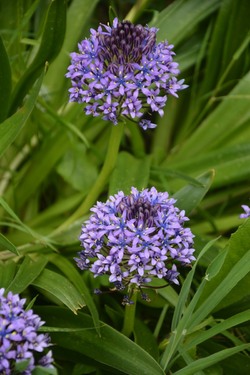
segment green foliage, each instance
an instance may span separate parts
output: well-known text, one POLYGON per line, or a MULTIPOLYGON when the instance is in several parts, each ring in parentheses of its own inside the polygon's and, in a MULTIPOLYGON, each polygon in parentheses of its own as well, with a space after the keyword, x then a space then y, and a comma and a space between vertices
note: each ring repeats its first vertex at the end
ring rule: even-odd
POLYGON ((250 64, 249 53, 250 31, 250 9, 248 0, 175 0, 171 2, 147 0, 121 1, 75 0, 21 1, 0 1, 0 234, 0 286, 15 293, 21 293, 47 323, 40 330, 51 334, 57 371, 36 367, 34 374, 100 374, 217 374, 247 374, 249 369, 250 311, 249 246, 250 220, 239 219, 242 204, 249 204, 250 168, 250 64), (189 272, 183 270, 180 286, 165 286, 164 280, 154 280, 146 291, 151 299, 150 304, 138 298, 130 339, 121 333, 126 311, 121 305, 122 293, 112 293, 105 278, 94 278, 77 268, 73 259, 80 250, 78 239, 83 221, 87 219, 91 206, 98 200, 103 201, 120 190, 128 193, 133 185, 139 189, 154 186, 160 191, 166 191, 175 198, 180 209, 184 209, 190 218, 189 226, 196 235, 195 247, 197 260, 189 272), (166 40, 175 45, 176 61, 180 62, 181 76, 190 87, 179 94, 179 99, 168 99, 164 116, 154 118, 157 128, 145 132, 133 123, 113 127, 108 122, 85 115, 80 104, 68 104, 68 81, 65 76, 70 59, 69 53, 76 50, 78 42, 89 35, 89 29, 115 16, 159 28, 157 41, 166 40), (97 296, 92 293, 96 287, 108 292, 97 296))

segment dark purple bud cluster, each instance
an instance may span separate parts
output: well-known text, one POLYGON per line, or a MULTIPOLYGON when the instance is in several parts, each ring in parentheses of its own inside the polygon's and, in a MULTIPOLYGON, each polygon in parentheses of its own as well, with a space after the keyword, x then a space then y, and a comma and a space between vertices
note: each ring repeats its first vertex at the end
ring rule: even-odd
POLYGON ((193 255, 193 234, 189 228, 184 228, 184 224, 188 219, 183 211, 174 206, 175 200, 169 197, 167 193, 160 193, 155 188, 145 189, 140 192, 135 188, 131 188, 131 195, 126 195, 122 192, 110 197, 106 203, 99 202, 91 209, 92 213, 89 219, 83 225, 80 239, 83 250, 78 253, 79 257, 75 259, 79 268, 83 270, 89 270, 97 277, 105 274, 109 275, 109 281, 113 283, 116 289, 121 290, 125 288, 140 288, 146 285, 155 277, 164 279, 168 282, 178 284, 178 279, 179 272, 176 266, 186 266, 196 259, 193 255))
POLYGON ((173 61, 173 46, 166 42, 156 43, 156 37, 157 29, 135 25, 128 21, 119 22, 116 17, 112 26, 100 25, 97 30, 91 30, 91 37, 79 43, 79 53, 71 53, 71 64, 68 68, 67 77, 71 79, 70 98, 72 102, 84 103, 84 108, 87 115, 100 116, 116 125, 120 118, 124 117, 137 122, 144 130, 156 127, 150 120, 144 118, 146 106, 150 113, 157 111, 162 117, 168 94, 178 97, 177 92, 187 87, 183 80, 177 81, 176 77, 179 73, 178 64, 173 61))
POLYGON ((5 289, 3 287, 0 291, 0 375, 7 375, 16 374, 15 367, 18 362, 27 361, 27 367, 22 371, 17 374, 30 375, 37 365, 46 368, 53 368, 52 364, 53 360, 51 351, 50 351, 43 355, 42 354, 50 345, 50 337, 46 334, 39 334, 38 329, 44 324, 38 315, 34 314, 32 310, 24 310, 25 299, 20 299, 19 295, 9 292, 5 298, 4 296, 5 289))

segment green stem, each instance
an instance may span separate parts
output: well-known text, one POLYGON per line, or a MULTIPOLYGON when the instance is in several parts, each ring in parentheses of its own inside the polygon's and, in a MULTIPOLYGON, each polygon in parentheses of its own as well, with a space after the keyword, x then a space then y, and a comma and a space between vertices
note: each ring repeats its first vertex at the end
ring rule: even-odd
POLYGON ((109 177, 115 166, 119 150, 120 143, 122 138, 124 126, 121 122, 117 125, 112 127, 107 153, 104 162, 103 166, 99 175, 94 185, 85 199, 75 212, 52 234, 54 234, 61 231, 65 229, 75 221, 84 215, 88 213, 89 209, 91 208, 98 198, 108 180, 109 177))
POLYGON ((132 300, 133 304, 129 304, 125 306, 125 310, 124 319, 123 325, 122 332, 125 336, 130 337, 134 329, 135 315, 136 308, 137 292, 138 291, 134 290, 131 297, 131 302, 132 300))

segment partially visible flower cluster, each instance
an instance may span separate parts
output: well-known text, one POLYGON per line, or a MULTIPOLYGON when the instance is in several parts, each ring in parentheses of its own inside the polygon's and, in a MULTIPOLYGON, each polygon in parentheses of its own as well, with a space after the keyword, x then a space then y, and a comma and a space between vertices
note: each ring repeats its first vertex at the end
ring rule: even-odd
POLYGON ((50 340, 48 334, 38 334, 37 330, 44 324, 38 315, 34 314, 32 310, 25 311, 23 307, 26 300, 24 299, 20 299, 19 295, 9 292, 6 298, 4 295, 5 289, 1 287, 0 292, 0 374, 5 375, 15 374, 15 365, 23 361, 28 361, 28 365, 26 369, 18 372, 18 374, 31 375, 36 365, 39 365, 46 368, 53 368, 52 364, 53 360, 51 351, 42 356, 41 353, 50 346, 49 342, 50 340))
POLYGON ((184 80, 177 81, 176 75, 179 75, 178 63, 173 61, 173 45, 169 45, 167 41, 156 43, 157 28, 144 27, 140 25, 134 25, 128 21, 119 21, 115 18, 112 26, 100 25, 97 30, 91 29, 91 37, 78 44, 79 53, 71 53, 71 63, 65 76, 71 79, 72 86, 69 91, 71 101, 85 104, 85 114, 96 116, 101 115, 104 120, 109 120, 116 125, 120 116, 127 117, 137 122, 144 130, 156 127, 150 120, 143 118, 145 107, 149 107, 151 112, 157 112, 162 116, 168 94, 178 97, 177 92, 187 87, 183 84, 184 80))
POLYGON ((83 250, 78 253, 79 257, 75 259, 79 268, 83 270, 89 269, 96 277, 105 274, 109 275, 109 281, 113 283, 116 289, 121 290, 132 285, 136 288, 140 288, 148 283, 155 277, 166 280, 171 283, 179 283, 177 278, 179 274, 177 266, 188 265, 195 259, 193 255, 193 235, 190 229, 183 226, 188 219, 183 211, 174 206, 175 199, 169 197, 168 193, 158 192, 155 188, 145 189, 140 192, 135 188, 131 188, 131 194, 127 196, 121 191, 108 199, 106 203, 99 202, 91 209, 92 213, 89 219, 83 225, 80 239, 83 250))
POLYGON ((245 213, 240 214, 240 218, 246 218, 250 217, 250 207, 246 205, 242 205, 241 207, 242 207, 245 212, 245 213))

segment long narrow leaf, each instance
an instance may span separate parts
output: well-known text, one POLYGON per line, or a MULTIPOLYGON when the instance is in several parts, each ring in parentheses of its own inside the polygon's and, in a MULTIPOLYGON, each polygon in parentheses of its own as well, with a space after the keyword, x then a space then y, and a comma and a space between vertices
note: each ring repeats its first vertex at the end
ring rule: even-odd
POLYGON ((39 49, 33 61, 18 83, 13 94, 12 105, 11 103, 10 113, 12 114, 20 104, 25 96, 29 89, 40 74, 42 70, 45 63, 51 63, 60 51, 64 38, 66 23, 66 5, 64 0, 51 0, 44 25, 43 33, 39 49))
POLYGON ((157 36, 159 40, 163 40, 167 37, 170 42, 176 44, 185 39, 188 33, 203 19, 207 17, 212 13, 218 8, 220 4, 220 0, 206 0, 202 1, 198 0, 179 0, 174 2, 159 14, 155 21, 154 25, 158 27, 159 29, 157 36))
POLYGON ((193 362, 189 365, 182 369, 178 371, 173 373, 173 375, 192 375, 196 373, 197 371, 202 370, 215 364, 239 352, 250 348, 250 344, 243 344, 233 348, 225 349, 221 351, 211 355, 205 358, 199 359, 193 362))
POLYGON ((250 311, 249 309, 245 311, 244 311, 216 324, 208 330, 199 332, 199 335, 197 335, 192 339, 187 341, 183 346, 186 350, 188 350, 195 346, 196 346, 205 341, 233 327, 246 322, 249 321, 250 317, 250 311))
POLYGON ((192 318, 192 322, 189 328, 191 328, 198 324, 207 316, 211 313, 211 312, 219 303, 237 284, 241 280, 249 273, 250 255, 250 251, 248 251, 235 265, 232 269, 216 288, 206 299, 202 304, 195 312, 192 318))
POLYGON ((1 36, 0 37, 0 123, 5 119, 8 112, 11 90, 11 70, 7 53, 4 46, 1 36))
POLYGON ((21 131, 30 115, 35 105, 37 97, 39 93, 44 75, 44 71, 32 89, 29 97, 22 108, 13 115, 5 120, 0 126, 0 157, 5 151, 14 141, 18 135, 21 131))

